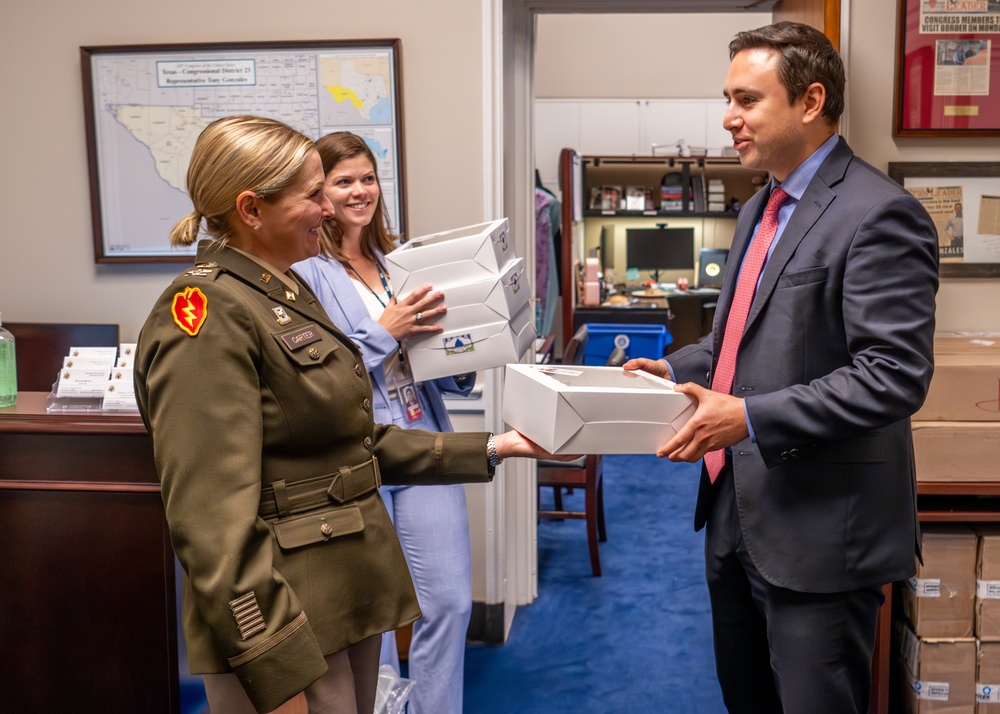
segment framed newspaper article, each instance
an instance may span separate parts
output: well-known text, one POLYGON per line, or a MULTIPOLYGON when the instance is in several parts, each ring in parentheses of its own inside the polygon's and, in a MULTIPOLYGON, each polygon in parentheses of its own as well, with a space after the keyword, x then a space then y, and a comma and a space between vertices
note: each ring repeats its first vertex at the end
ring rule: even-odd
POLYGON ((897 163, 889 162, 887 174, 923 203, 937 226, 941 277, 1000 277, 1000 162, 907 162, 897 163))
POLYGON ((1000 136, 1000 0, 899 0, 895 90, 894 135, 899 136, 1000 136))
POLYGON ((350 131, 362 136, 374 153, 383 197, 393 232, 402 234, 406 229, 399 39, 374 40, 267 42, 80 47, 95 253, 97 263, 192 262, 197 247, 174 248, 169 245, 170 229, 193 209, 186 191, 187 167, 195 140, 209 123, 227 115, 252 114, 281 120, 314 140, 334 131, 350 131))

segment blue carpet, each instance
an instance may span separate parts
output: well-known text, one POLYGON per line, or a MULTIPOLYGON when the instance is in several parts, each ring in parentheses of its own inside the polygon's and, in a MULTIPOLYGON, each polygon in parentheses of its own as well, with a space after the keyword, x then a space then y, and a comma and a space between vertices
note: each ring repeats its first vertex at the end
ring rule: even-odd
MULTIPOLYGON (((471 714, 627 713, 672 712, 687 714, 719 714, 726 712, 715 676, 707 586, 704 582, 703 533, 693 532, 693 511, 700 465, 676 464, 650 456, 606 456, 604 460, 604 493, 608 541, 601 544, 602 578, 592 577, 583 520, 540 521, 538 531, 539 597, 531 605, 518 608, 508 642, 500 646, 470 645, 466 653, 465 712, 471 714)), ((582 510, 583 490, 577 490, 566 503, 582 510)), ((551 489, 543 489, 542 504, 551 503, 551 489)))

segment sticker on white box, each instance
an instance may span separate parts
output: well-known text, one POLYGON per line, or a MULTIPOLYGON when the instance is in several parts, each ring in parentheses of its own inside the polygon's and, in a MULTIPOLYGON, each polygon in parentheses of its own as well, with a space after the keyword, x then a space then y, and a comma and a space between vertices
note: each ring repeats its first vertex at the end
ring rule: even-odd
POLYGON ((509 321, 499 320, 454 331, 409 338, 406 343, 406 353, 412 375, 417 382, 502 366, 519 360, 535 340, 536 334, 531 307, 526 305, 509 321))

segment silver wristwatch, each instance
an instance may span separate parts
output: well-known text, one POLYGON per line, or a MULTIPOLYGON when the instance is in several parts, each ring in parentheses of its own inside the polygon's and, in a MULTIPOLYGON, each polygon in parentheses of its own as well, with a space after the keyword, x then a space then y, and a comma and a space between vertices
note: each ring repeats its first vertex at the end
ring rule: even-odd
POLYGON ((495 446, 494 435, 491 433, 488 438, 486 448, 487 452, 488 464, 491 470, 495 469, 503 460, 503 459, 499 457, 495 446))

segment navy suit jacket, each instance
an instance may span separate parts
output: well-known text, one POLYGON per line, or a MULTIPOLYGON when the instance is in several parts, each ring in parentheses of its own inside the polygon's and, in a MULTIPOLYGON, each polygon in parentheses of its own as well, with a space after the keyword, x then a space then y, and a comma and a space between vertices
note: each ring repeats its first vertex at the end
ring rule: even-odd
MULTIPOLYGON (((732 394, 744 399, 756 441, 747 438, 731 447, 735 486, 743 539, 758 571, 774 585, 806 592, 834 592, 895 581, 912 575, 920 548, 910 416, 922 405, 932 373, 935 296, 938 284, 937 230, 922 205, 891 179, 857 158, 842 137, 805 190, 763 271, 739 347, 732 394)), ((728 271, 720 295, 712 335, 669 356, 677 381, 710 385, 741 261, 768 197, 763 190, 746 203, 737 220, 728 271)), ((705 525, 714 492, 703 467, 695 519, 697 530, 705 525)))

